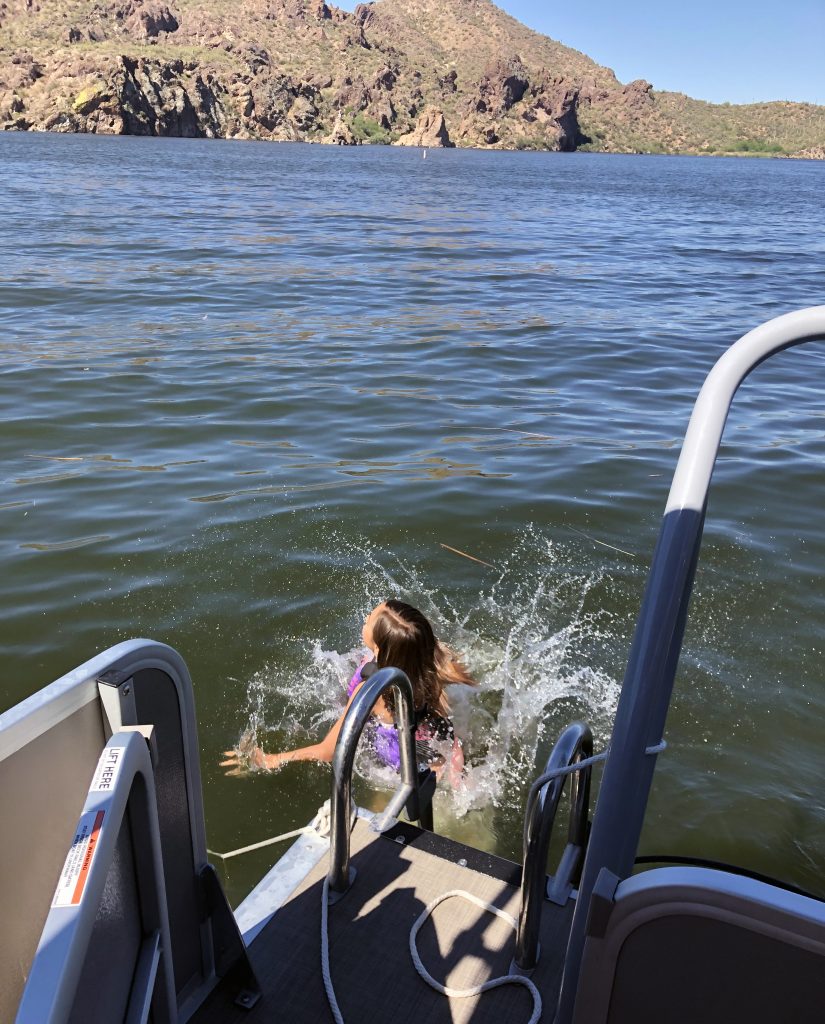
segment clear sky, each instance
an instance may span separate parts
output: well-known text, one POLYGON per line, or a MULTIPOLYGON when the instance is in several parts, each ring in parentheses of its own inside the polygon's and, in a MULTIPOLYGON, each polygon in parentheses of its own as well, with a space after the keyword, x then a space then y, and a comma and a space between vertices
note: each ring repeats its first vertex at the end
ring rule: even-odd
POLYGON ((678 91, 707 101, 740 103, 784 99, 825 104, 825 0, 655 0, 588 0, 582 3, 560 3, 553 0, 498 0, 497 5, 524 23, 612 68, 622 82, 645 77, 656 89, 678 91))
MULTIPOLYGON (((825 104, 825 0, 587 0, 581 3, 553 0, 494 0, 497 5, 524 23, 612 68, 622 83, 644 77, 657 89, 683 92, 695 98, 716 102, 742 103, 784 99, 825 104)), ((350 11, 358 0, 329 0, 350 11)))

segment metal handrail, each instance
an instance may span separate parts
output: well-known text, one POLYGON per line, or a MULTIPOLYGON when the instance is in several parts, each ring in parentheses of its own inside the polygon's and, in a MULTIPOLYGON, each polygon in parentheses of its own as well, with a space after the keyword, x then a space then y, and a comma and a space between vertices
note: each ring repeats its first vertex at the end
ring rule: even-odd
MULTIPOLYGON (((588 765, 580 771, 558 776, 530 790, 525 811, 521 890, 516 945, 515 962, 520 971, 530 971, 537 965, 539 954, 539 932, 544 895, 553 902, 564 904, 581 865, 587 840, 590 786, 592 765, 588 765), (559 802, 568 776, 571 784, 571 801, 567 844, 554 874, 545 888, 546 865, 549 847, 559 802)), ((593 742, 591 730, 585 722, 574 722, 564 730, 551 752, 542 775, 573 765, 592 756, 593 742)))
POLYGON ((412 685, 404 672, 395 668, 385 668, 376 672, 359 688, 346 713, 332 759, 332 786, 330 824, 330 865, 328 875, 330 895, 346 893, 354 875, 350 868, 350 813, 352 774, 357 745, 376 703, 386 691, 393 690, 399 745, 401 784, 384 811, 385 817, 398 815, 410 798, 418 796, 418 777, 415 742, 415 723, 414 700, 412 685))
POLYGON ((569 939, 556 1020, 558 1024, 567 1024, 572 1019, 591 896, 602 870, 620 879, 632 873, 656 760, 648 755, 662 737, 680 653, 703 532, 708 491, 729 408, 739 385, 755 367, 777 352, 808 341, 825 340, 825 305, 781 315, 745 334, 721 356, 708 375, 696 401, 675 472, 634 635, 610 743, 611 755, 601 785, 569 939))

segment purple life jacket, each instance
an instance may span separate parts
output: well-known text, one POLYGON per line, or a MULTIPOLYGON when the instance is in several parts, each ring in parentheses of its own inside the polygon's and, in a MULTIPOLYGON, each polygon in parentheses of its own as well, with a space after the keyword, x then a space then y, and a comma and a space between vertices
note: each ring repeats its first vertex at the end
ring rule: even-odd
MULTIPOLYGON (((416 749, 419 767, 429 767, 444 763, 445 757, 443 752, 435 749, 432 744, 435 740, 452 743, 456 740, 452 722, 438 713, 430 711, 425 705, 422 709, 416 709, 416 749)), ((400 770, 400 755, 396 725, 389 725, 373 717, 368 728, 368 739, 372 751, 379 761, 396 770, 400 770)), ((374 659, 369 658, 361 663, 348 684, 347 697, 351 696, 357 687, 378 669, 374 659)))

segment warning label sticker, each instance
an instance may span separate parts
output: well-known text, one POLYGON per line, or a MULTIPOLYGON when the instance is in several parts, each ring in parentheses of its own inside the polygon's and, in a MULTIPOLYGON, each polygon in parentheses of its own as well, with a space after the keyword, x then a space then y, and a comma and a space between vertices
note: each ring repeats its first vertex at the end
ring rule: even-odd
POLYGON ((89 791, 113 791, 121 765, 125 747, 112 747, 104 749, 99 759, 89 791))
POLYGON ((105 815, 104 811, 91 811, 83 814, 80 819, 53 898, 52 907, 64 907, 80 905, 97 846, 105 815))

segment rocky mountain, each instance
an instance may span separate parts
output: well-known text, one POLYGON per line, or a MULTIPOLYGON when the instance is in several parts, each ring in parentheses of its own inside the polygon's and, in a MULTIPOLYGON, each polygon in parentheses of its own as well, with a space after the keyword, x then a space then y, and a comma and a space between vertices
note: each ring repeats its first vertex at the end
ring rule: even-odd
POLYGON ((711 105, 677 94, 656 91, 645 80, 621 84, 611 70, 521 24, 486 0, 379 0, 347 12, 317 0, 0 0, 0 125, 3 129, 305 141, 558 150, 586 149, 619 152, 730 152, 825 156, 825 108, 804 104, 711 105))

